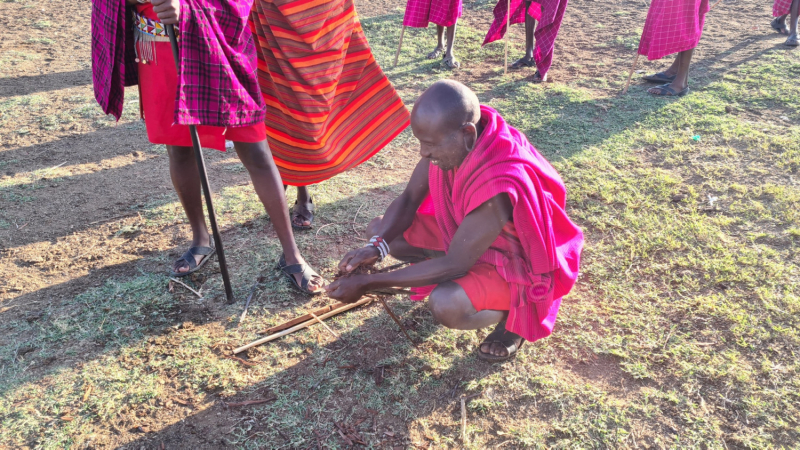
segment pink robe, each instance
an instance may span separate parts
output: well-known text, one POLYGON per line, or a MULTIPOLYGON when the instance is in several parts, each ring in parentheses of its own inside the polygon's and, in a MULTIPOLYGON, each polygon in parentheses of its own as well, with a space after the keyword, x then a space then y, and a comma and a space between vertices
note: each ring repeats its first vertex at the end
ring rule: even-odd
POLYGON ((790 8, 793 0, 774 0, 773 9, 773 17, 777 17, 785 15, 790 14, 790 8))
POLYGON ((528 141, 524 134, 508 126, 500 115, 491 107, 481 106, 483 131, 474 148, 455 171, 446 172, 431 164, 429 171, 429 182, 437 224, 442 234, 447 251, 460 224, 471 211, 500 193, 507 193, 513 206, 513 220, 518 237, 502 232, 491 246, 478 260, 495 266, 502 279, 509 283, 512 298, 506 328, 531 342, 551 335, 562 297, 571 290, 577 278, 583 241, 582 231, 566 215, 566 189, 558 173, 528 141))
POLYGON ((426 28, 430 22, 441 26, 448 27, 453 26, 462 14, 462 0, 408 0, 403 21, 404 26, 419 28, 426 28))
POLYGON ((705 16, 709 9, 709 0, 652 0, 645 23, 638 50, 639 54, 645 56, 650 60, 660 59, 665 56, 692 49, 696 47, 701 37, 704 25, 705 16))
MULTIPOLYGON (((526 13, 538 22, 534 31, 535 42, 534 47, 534 58, 538 71, 542 77, 546 75, 552 63, 554 44, 559 31, 568 0, 540 0, 532 2, 526 13)), ((482 45, 485 45, 496 40, 503 38, 506 31, 506 19, 508 7, 508 0, 499 0, 493 12, 494 19, 482 45)), ((512 25, 525 22, 525 13, 524 0, 511 0, 511 6, 512 14, 510 20, 512 25)))

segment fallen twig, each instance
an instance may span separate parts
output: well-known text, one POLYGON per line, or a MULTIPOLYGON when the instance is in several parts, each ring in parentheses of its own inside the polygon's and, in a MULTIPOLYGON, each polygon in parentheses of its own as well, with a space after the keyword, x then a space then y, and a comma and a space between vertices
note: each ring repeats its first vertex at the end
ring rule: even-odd
MULTIPOLYGON (((234 355, 248 349, 276 339, 312 325, 317 322, 312 316, 311 320, 304 322, 282 331, 268 336, 238 348, 233 351, 234 355)), ((331 311, 323 315, 318 317, 319 321, 365 304, 371 302, 374 298, 368 297, 351 304, 347 304, 337 309, 331 311)))
POLYGON ((171 277, 170 280, 179 284, 183 286, 196 295, 198 295, 196 296, 201 299, 204 297, 197 291, 196 291, 184 283, 177 279, 171 277))
POLYGON ((326 324, 316 315, 312 312, 313 313, 309 313, 315 321, 316 321, 320 324, 336 338, 338 339, 339 335, 337 334, 326 324))
POLYGON ((461 437, 462 443, 466 444, 466 409, 465 400, 463 397, 460 399, 461 413, 461 437))
POLYGON ((410 336, 407 332, 405 328, 402 324, 399 319, 389 307, 382 297, 376 297, 381 303, 386 311, 392 318, 400 328, 403 333, 414 346, 415 347, 419 347, 410 336))
POLYGON ((277 400, 277 397, 272 397, 272 398, 260 400, 255 400, 239 402, 229 403, 222 401, 222 403, 226 408, 231 407, 249 406, 254 405, 262 404, 270 402, 277 400))
POLYGON ((250 362, 234 356, 230 356, 224 355, 223 357, 227 359, 230 359, 241 363, 247 366, 253 367, 259 365, 256 363, 250 362))
POLYGON ((260 276, 258 277, 257 277, 256 281, 251 288, 251 289, 247 298, 245 306, 243 311, 240 317, 239 326, 243 322, 245 318, 248 311, 249 305, 259 283, 258 279, 259 281, 260 276))
POLYGON ((258 334, 272 334, 292 327, 299 324, 313 319, 311 313, 320 316, 347 305, 347 303, 340 302, 335 304, 326 306, 312 311, 308 314, 303 315, 279 325, 258 332, 258 334))

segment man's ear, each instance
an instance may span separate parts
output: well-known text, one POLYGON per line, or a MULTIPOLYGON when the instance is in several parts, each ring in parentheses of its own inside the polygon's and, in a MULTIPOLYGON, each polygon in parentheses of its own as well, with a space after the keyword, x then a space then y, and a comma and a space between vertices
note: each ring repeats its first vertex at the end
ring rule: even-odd
POLYGON ((467 150, 470 151, 474 148, 477 138, 477 129, 474 123, 468 122, 461 126, 460 130, 464 138, 465 145, 467 150))

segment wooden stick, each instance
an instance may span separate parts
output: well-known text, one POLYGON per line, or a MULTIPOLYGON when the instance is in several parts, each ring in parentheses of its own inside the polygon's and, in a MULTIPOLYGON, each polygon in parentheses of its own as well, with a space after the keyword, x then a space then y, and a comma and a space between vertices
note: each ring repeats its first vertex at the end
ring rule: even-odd
POLYGON ((414 347, 418 347, 418 346, 409 335, 397 316, 393 312, 386 303, 382 297, 375 297, 380 301, 384 308, 400 328, 403 333, 407 337, 414 347))
POLYGON ((394 62, 394 68, 398 64, 398 60, 399 56, 402 46, 404 34, 406 27, 407 26, 403 25, 396 54, 394 62))
POLYGON ((463 397, 460 399, 461 413, 461 435, 462 443, 466 445, 466 411, 465 400, 463 397))
MULTIPOLYGON (((312 318, 313 319, 282 331, 268 336, 238 348, 233 351, 234 355, 240 353, 248 349, 279 338, 310 326, 318 322, 312 318)), ((318 317, 319 320, 323 320, 346 311, 368 303, 372 301, 372 298, 365 298, 351 304, 346 304, 342 307, 322 315, 318 317)))
POLYGON ((709 12, 715 8, 713 7, 715 7, 723 0, 718 0, 709 8, 709 12))
POLYGON ((511 0, 508 0, 507 5, 507 24, 505 36, 505 59, 504 72, 504 76, 507 75, 508 61, 508 45, 510 30, 510 17, 512 13, 511 8, 511 0))
POLYGON ((171 276, 170 280, 179 284, 183 286, 196 295, 200 298, 202 299, 203 298, 201 294, 182 282, 175 278, 172 278, 171 276))
POLYGON ((316 315, 313 313, 309 313, 312 317, 336 338, 338 339, 339 335, 336 333, 316 315))
POLYGON ((637 53, 633 63, 630 70, 628 79, 627 80, 626 84, 622 92, 622 95, 625 95, 627 92, 636 66, 640 55, 637 50, 637 53))
POLYGON ((252 286, 248 296, 246 302, 244 309, 240 317, 239 326, 243 322, 247 314, 249 305, 259 283, 258 280, 258 276, 256 280, 256 281, 253 286, 252 286))
POLYGON ((335 304, 326 306, 315 310, 308 314, 303 315, 291 320, 259 332, 257 334, 272 334, 292 327, 299 324, 313 319, 311 313, 319 316, 327 313, 347 305, 349 304, 341 302, 335 304))

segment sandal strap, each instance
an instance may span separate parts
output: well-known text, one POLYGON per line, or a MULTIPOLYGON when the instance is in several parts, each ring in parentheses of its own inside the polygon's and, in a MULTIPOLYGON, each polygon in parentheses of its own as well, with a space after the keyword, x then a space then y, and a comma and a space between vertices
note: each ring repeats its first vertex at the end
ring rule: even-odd
POLYGON ((194 246, 196 247, 192 247, 186 252, 193 256, 198 255, 203 255, 203 256, 212 254, 215 252, 215 248, 211 247, 201 246, 194 246))

